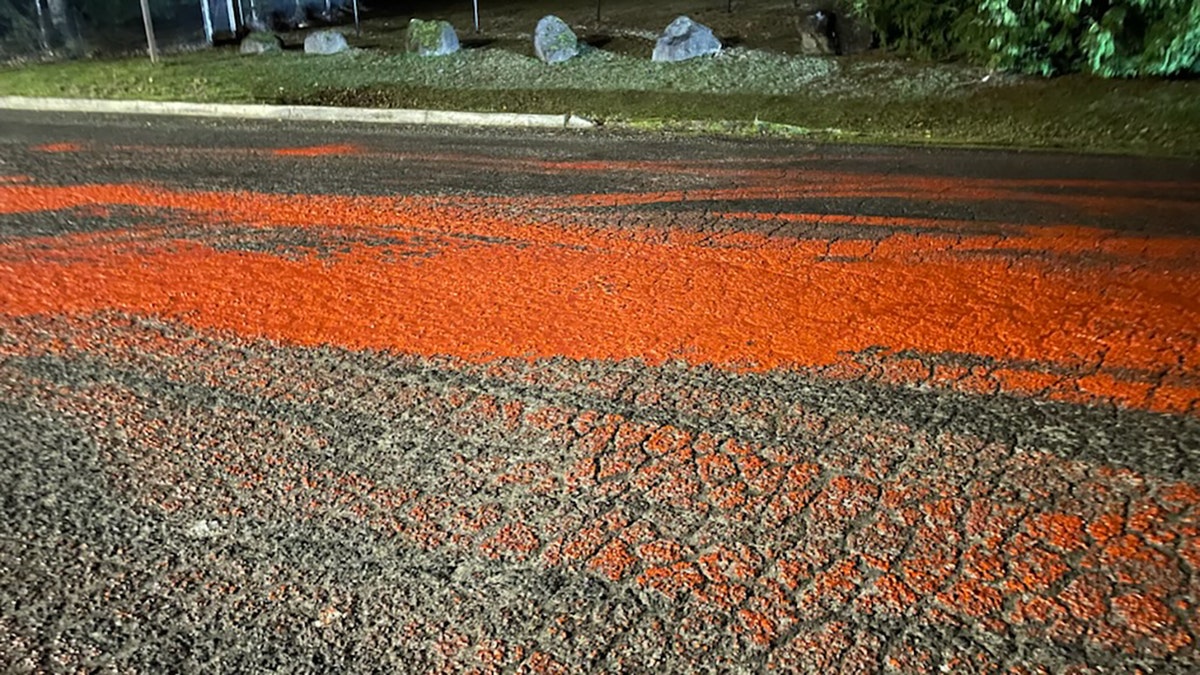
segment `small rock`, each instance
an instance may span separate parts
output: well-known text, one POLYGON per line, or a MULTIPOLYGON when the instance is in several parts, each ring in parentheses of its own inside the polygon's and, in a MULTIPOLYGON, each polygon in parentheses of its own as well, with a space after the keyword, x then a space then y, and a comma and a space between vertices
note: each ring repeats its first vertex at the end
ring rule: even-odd
POLYGON ((217 520, 197 520, 187 530, 187 535, 192 538, 201 539, 207 539, 219 536, 225 532, 217 520))
POLYGON ((686 16, 679 16, 667 27, 658 39, 652 55, 652 60, 658 62, 674 62, 717 53, 721 48, 721 44, 710 28, 695 22, 686 16))
POLYGON ((579 51, 577 36, 563 20, 553 15, 547 15, 540 20, 536 27, 533 40, 535 53, 545 63, 552 64, 561 63, 577 55, 579 51))
POLYGON ((810 32, 802 31, 800 34, 800 45, 799 52, 804 55, 823 55, 833 53, 833 50, 825 36, 810 32))
POLYGON ((328 627, 346 615, 331 605, 322 609, 319 613, 315 625, 319 627, 328 627))
POLYGON ((451 54, 459 51, 460 44, 455 31, 451 24, 446 21, 424 21, 415 18, 410 21, 406 34, 406 50, 422 56, 439 56, 451 54))
POLYGON ((346 51, 350 48, 343 34, 335 31, 324 30, 311 33, 304 40, 304 50, 306 54, 330 55, 346 51))
MULTIPOLYGON (((833 54, 844 55, 861 53, 870 49, 875 45, 874 31, 868 21, 855 17, 849 9, 849 3, 844 1, 834 1, 831 6, 827 4, 807 5, 796 18, 801 37, 801 53, 810 54, 833 54)), ((801 4, 797 3, 798 10, 801 4)))
POLYGON ((239 49, 240 54, 247 55, 253 55, 274 52, 278 52, 282 50, 282 40, 276 35, 269 32, 252 32, 245 36, 241 42, 239 49))

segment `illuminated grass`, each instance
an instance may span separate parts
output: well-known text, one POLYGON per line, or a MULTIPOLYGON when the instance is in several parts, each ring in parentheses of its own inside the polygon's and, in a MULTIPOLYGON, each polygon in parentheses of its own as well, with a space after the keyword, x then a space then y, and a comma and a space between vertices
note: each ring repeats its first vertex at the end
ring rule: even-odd
POLYGON ((606 123, 715 133, 804 135, 871 142, 988 145, 1193 156, 1200 155, 1200 81, 1107 81, 1081 76, 1053 79, 984 78, 978 69, 947 64, 923 65, 882 57, 833 58, 790 56, 738 48, 717 58, 678 64, 657 64, 625 54, 594 51, 569 63, 551 67, 521 53, 518 44, 499 43, 449 57, 431 58, 364 50, 331 57, 307 57, 295 51, 255 57, 241 57, 228 48, 171 56, 155 67, 142 58, 77 61, 0 69, 0 95, 13 95, 219 102, 249 102, 563 113, 568 111, 606 123))

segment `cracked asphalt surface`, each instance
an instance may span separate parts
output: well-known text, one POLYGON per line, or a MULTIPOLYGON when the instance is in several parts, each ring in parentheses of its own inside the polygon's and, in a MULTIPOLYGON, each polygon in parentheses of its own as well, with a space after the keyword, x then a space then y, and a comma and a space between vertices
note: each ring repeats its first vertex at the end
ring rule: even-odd
POLYGON ((1191 162, 1004 152, 912 150, 638 136, 504 133, 0 113, 0 642, 0 670, 19 672, 1004 672, 1196 672, 1200 654, 1200 166, 1191 162))

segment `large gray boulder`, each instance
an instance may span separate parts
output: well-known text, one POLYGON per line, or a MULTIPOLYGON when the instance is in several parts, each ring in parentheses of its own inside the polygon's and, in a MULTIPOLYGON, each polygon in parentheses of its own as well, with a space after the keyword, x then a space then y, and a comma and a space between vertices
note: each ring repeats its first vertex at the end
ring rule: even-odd
POLYGON ((423 56, 442 56, 460 51, 460 45, 456 32, 450 23, 446 21, 424 21, 414 18, 409 23, 406 33, 406 47, 407 51, 423 56))
POLYGON ((658 62, 674 62, 717 53, 721 48, 721 44, 710 28, 695 22, 686 16, 679 16, 667 27, 659 38, 652 54, 652 60, 658 62))
POLYGON ((576 35, 566 23, 558 17, 553 15, 547 15, 540 20, 536 26, 533 40, 535 53, 539 59, 549 64, 561 63, 574 57, 579 53, 578 39, 576 35))
POLYGON ((278 52, 282 51, 282 42, 278 36, 269 32, 251 32, 244 37, 241 42, 239 48, 239 53, 245 55, 254 55, 272 52, 278 52))
POLYGON ((304 50, 306 54, 330 55, 346 51, 350 48, 343 34, 335 31, 324 30, 311 33, 304 40, 304 50))

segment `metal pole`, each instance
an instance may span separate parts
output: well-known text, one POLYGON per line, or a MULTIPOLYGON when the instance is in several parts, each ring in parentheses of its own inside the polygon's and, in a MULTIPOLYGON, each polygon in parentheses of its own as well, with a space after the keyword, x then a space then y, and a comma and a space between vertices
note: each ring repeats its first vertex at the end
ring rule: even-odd
POLYGON ((228 25, 230 32, 236 35, 237 33, 237 27, 235 21, 235 11, 234 9, 233 0, 226 0, 228 19, 228 25))
POLYGON ((34 0, 39 28, 39 42, 40 48, 44 51, 50 50, 50 43, 44 13, 42 7, 42 0, 34 0))
POLYGON ((140 4, 143 18, 150 59, 152 63, 157 63, 158 59, 158 53, 151 15, 149 9, 148 0, 140 0, 140 4))
POLYGON ((213 28, 210 11, 209 0, 200 0, 201 9, 205 32, 206 39, 211 45, 213 38, 213 28))
POLYGON ((356 30, 356 36, 361 36, 361 30, 359 18, 359 11, 358 0, 353 0, 353 4, 354 18, 356 30))
POLYGON ((597 22, 601 22, 601 10, 602 0, 597 0, 596 11, 596 18, 597 22))
POLYGON ((474 18, 474 27, 475 33, 480 33, 479 9, 479 5, 478 0, 473 0, 474 18))

